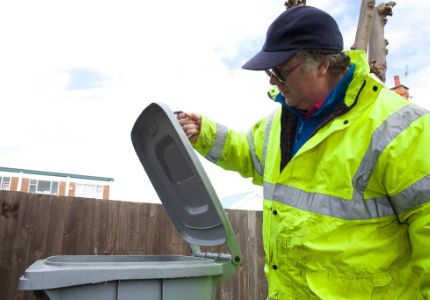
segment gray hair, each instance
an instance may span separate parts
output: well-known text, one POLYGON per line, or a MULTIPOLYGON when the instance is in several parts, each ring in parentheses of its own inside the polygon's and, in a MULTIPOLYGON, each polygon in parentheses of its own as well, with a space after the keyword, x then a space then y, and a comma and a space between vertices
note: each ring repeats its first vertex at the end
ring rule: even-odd
POLYGON ((322 63, 327 60, 329 64, 328 71, 332 76, 336 76, 344 73, 350 64, 350 58, 344 52, 340 52, 330 53, 319 51, 299 50, 297 54, 298 58, 304 61, 304 65, 307 72, 318 67, 322 63))

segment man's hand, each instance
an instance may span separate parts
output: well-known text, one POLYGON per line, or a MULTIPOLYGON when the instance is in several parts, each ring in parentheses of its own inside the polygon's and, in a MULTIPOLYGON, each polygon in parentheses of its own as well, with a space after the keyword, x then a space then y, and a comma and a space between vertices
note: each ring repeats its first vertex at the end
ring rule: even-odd
POLYGON ((194 143, 198 138, 200 134, 201 119, 201 115, 196 113, 195 113, 176 112, 176 117, 185 133, 191 142, 194 143))

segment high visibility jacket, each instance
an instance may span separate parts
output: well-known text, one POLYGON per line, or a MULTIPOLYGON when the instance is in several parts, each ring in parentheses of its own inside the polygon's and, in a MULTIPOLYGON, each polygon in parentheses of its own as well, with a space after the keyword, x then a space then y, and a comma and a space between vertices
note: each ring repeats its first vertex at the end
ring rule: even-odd
POLYGON ((252 177, 254 183, 263 185, 263 236, 265 256, 265 272, 268 282, 268 299, 429 299, 430 285, 430 113, 414 105, 388 89, 370 75, 366 55, 361 51, 347 51, 356 66, 354 76, 346 92, 344 103, 352 109, 328 122, 311 137, 281 171, 280 127, 281 109, 255 124, 248 134, 237 133, 203 116, 200 135, 194 146, 202 155, 223 168, 238 171, 243 177, 252 177))

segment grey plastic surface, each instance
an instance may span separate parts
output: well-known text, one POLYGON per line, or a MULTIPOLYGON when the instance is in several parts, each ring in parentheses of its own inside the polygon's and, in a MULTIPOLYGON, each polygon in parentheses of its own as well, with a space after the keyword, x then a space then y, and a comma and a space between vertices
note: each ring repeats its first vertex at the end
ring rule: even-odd
POLYGON ((143 300, 188 300, 192 299, 205 300, 214 300, 215 291, 215 286, 213 280, 209 277, 198 278, 170 279, 128 281, 119 281, 68 287, 59 289, 45 291, 51 300, 143 300))
POLYGON ((177 229, 188 243, 204 246, 220 245, 226 243, 226 232, 233 232, 221 204, 208 178, 195 153, 172 111, 166 105, 158 103, 152 103, 141 113, 132 130, 132 143, 139 158, 169 216, 177 229))
POLYGON ((53 256, 43 260, 39 260, 32 264, 25 272, 24 276, 20 278, 19 288, 25 290, 33 290, 50 289, 94 283, 105 282, 117 280, 134 280, 168 278, 199 277, 216 276, 222 275, 225 267, 226 263, 217 263, 209 259, 200 258, 189 256, 123 256, 119 255, 115 256, 97 255, 68 255, 63 256, 53 256))

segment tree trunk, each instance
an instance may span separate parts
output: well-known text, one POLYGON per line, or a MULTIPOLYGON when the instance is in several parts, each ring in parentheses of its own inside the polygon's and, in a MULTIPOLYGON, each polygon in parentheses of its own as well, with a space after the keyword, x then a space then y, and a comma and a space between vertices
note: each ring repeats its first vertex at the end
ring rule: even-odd
POLYGON ((397 4, 393 1, 388 2, 380 4, 374 9, 373 14, 373 20, 369 40, 369 52, 368 54, 372 70, 384 83, 386 78, 386 71, 387 67, 386 60, 386 56, 388 52, 387 48, 388 42, 384 37, 384 27, 387 22, 387 16, 392 16, 392 8, 397 4))
POLYGON ((375 0, 362 0, 358 25, 354 45, 350 48, 355 49, 359 49, 367 51, 369 39, 369 36, 372 24, 372 18, 375 5, 375 0))

